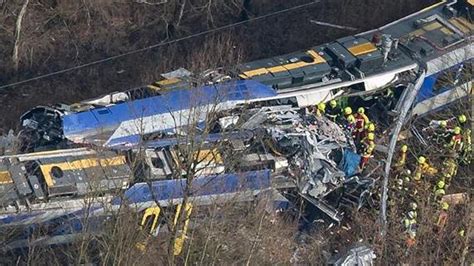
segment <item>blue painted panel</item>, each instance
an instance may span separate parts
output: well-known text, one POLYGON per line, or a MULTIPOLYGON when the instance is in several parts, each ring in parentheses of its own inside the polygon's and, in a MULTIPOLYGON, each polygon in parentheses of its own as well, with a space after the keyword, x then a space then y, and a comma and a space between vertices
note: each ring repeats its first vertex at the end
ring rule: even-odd
POLYGON ((418 103, 447 91, 459 85, 460 84, 444 84, 444 87, 439 88, 435 90, 434 86, 437 80, 442 77, 445 72, 449 73, 448 77, 454 81, 455 80, 462 77, 461 71, 465 64, 472 64, 472 60, 468 60, 464 62, 453 66, 449 68, 439 72, 426 77, 418 94, 415 103, 418 103))
POLYGON ((40 212, 24 213, 15 213, 11 215, 2 215, 2 217, 0 219, 0 225, 2 225, 12 223, 20 222, 24 220, 29 219, 33 217, 41 215, 47 212, 43 211, 38 211, 40 212))
POLYGON ((416 103, 420 102, 433 96, 434 96, 433 91, 433 87, 436 81, 439 74, 440 73, 438 73, 427 77, 425 77, 425 79, 419 91, 416 99, 416 103))
POLYGON ((96 118, 93 113, 89 111, 77 113, 76 114, 66 115, 63 118, 63 132, 67 135, 72 135, 81 133, 92 132, 99 128, 100 126, 96 118))
POLYGON ((206 86, 197 88, 177 90, 171 91, 162 95, 113 105, 106 108, 102 107, 88 111, 67 115, 63 117, 63 129, 66 136, 85 134, 89 135, 100 134, 106 131, 110 131, 118 127, 121 122, 145 117, 188 109, 192 107, 229 101, 257 99, 276 96, 276 92, 272 88, 252 80, 238 80, 211 86, 206 86))
POLYGON ((109 128, 115 129, 120 123, 122 121, 130 119, 131 117, 127 109, 121 104, 120 105, 112 106, 112 108, 107 107, 94 109, 90 112, 92 112, 103 129, 111 129, 109 128))
MULTIPOLYGON (((256 171, 240 173, 227 174, 208 176, 194 178, 191 185, 191 191, 192 197, 216 195, 226 193, 234 193, 249 190, 257 190, 270 187, 270 170, 264 170, 260 171, 256 171)), ((140 183, 136 184, 127 190, 123 197, 128 204, 144 203, 145 202, 178 199, 182 198, 184 194, 184 190, 186 186, 186 179, 173 179, 175 180, 154 181, 151 185, 151 191, 149 185, 145 183, 140 183)), ((122 197, 118 197, 112 200, 112 205, 118 205, 122 203, 122 197)))

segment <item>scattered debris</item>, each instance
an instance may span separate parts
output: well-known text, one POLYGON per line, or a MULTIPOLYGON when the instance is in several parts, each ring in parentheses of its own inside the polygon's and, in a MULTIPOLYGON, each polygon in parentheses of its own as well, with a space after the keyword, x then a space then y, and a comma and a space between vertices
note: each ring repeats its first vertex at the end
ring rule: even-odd
POLYGON ((374 260, 376 256, 373 249, 368 247, 365 245, 358 244, 345 253, 336 256, 330 259, 328 262, 329 265, 342 266, 351 266, 355 265, 362 266, 369 266, 374 265, 374 260))

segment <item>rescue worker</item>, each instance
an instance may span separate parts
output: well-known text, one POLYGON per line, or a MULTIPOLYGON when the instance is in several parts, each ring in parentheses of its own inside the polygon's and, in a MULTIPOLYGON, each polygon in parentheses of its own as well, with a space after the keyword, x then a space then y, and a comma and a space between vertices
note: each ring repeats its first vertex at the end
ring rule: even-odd
POLYGON ((416 221, 417 216, 417 212, 412 210, 408 212, 408 216, 409 218, 414 220, 416 221))
POLYGON ((415 227, 417 223, 416 218, 411 218, 407 216, 403 221, 404 226, 407 231, 409 232, 410 230, 414 230, 415 227))
POLYGON ((380 100, 383 105, 383 106, 387 111, 393 109, 394 99, 395 94, 393 89, 392 88, 388 88, 384 93, 382 96, 382 98, 380 100))
POLYGON ((416 231, 416 227, 417 225, 416 214, 414 213, 408 213, 408 215, 404 218, 403 223, 404 226, 406 231, 408 234, 417 232, 416 231))
POLYGON ((456 176, 458 167, 457 162, 452 158, 447 158, 447 159, 443 161, 443 165, 442 176, 445 180, 445 182, 451 182, 452 178, 452 177, 456 176))
POLYGON ((443 180, 439 180, 437 183, 437 184, 434 189, 435 200, 440 200, 445 194, 445 182, 443 180))
POLYGON ((349 115, 348 115, 346 119, 345 124, 346 129, 350 131, 352 133, 354 129, 355 125, 355 119, 353 115, 351 114, 349 115))
POLYGON ((440 212, 436 223, 437 229, 439 232, 443 229, 446 224, 448 216, 448 214, 449 204, 446 202, 441 202, 441 210, 440 212))
POLYGON ((398 203, 395 203, 395 201, 391 202, 393 203, 392 206, 393 206, 396 204, 403 204, 405 198, 408 193, 408 188, 404 179, 402 176, 398 176, 400 177, 396 179, 396 182, 393 188, 394 188, 394 192, 393 197, 395 199, 397 199, 398 203))
POLYGON ((406 187, 408 192, 407 194, 412 198, 416 198, 418 192, 416 187, 411 181, 412 172, 408 169, 404 169, 403 171, 404 179, 403 177, 404 183, 404 187, 406 187))
POLYGON ((365 110, 363 107, 359 107, 356 115, 355 116, 355 121, 356 121, 354 133, 353 135, 356 142, 357 143, 362 139, 365 129, 366 125, 370 122, 368 117, 365 114, 365 110))
POLYGON ((406 242, 407 248, 409 248, 413 247, 416 243, 416 231, 410 231, 409 230, 408 235, 406 242))
POLYGON ((326 115, 334 122, 336 122, 342 111, 340 107, 339 108, 336 100, 332 100, 329 102, 329 106, 326 110, 326 115))
POLYGON ((444 120, 439 123, 439 127, 435 128, 434 134, 435 136, 435 142, 439 144, 445 143, 449 138, 450 134, 450 131, 447 126, 447 122, 448 121, 444 120))
POLYGON ((464 128, 467 126, 467 119, 466 115, 462 114, 457 117, 457 123, 459 127, 464 128))
POLYGON ((471 136, 472 132, 470 128, 469 128, 465 130, 463 138, 463 144, 461 158, 461 162, 465 164, 466 165, 470 165, 471 161, 472 151, 472 143, 471 136))
POLYGON ((418 159, 418 163, 416 168, 415 170, 414 179, 416 182, 420 182, 421 181, 424 174, 426 174, 430 176, 435 175, 438 171, 436 168, 432 167, 428 164, 427 160, 424 156, 420 156, 418 159))
POLYGON ((462 147, 462 139, 461 128, 459 127, 455 127, 453 133, 454 133, 448 145, 446 146, 453 150, 458 152, 461 151, 462 147))
POLYGON ((368 133, 375 133, 375 124, 373 122, 369 122, 366 126, 366 127, 363 138, 365 138, 366 137, 368 133))
POLYGON ((399 167, 404 167, 406 163, 406 158, 408 147, 408 146, 404 144, 400 149, 400 152, 399 159, 395 166, 401 168, 399 167))
POLYGON ((400 175, 397 179, 397 185, 395 188, 401 193, 399 198, 403 201, 406 195, 407 196, 413 197, 416 193, 416 189, 414 189, 410 181, 411 181, 411 172, 409 169, 405 169, 400 175))
POLYGON ((373 133, 369 133, 365 141, 364 145, 362 157, 360 164, 360 168, 363 169, 364 169, 370 158, 375 148, 375 144, 374 140, 375 136, 373 133))
POLYGON ((396 181, 396 189, 400 191, 404 190, 404 185, 403 187, 404 180, 402 178, 398 178, 396 181))
POLYGON ((348 106, 349 107, 345 107, 344 110, 344 117, 347 119, 349 115, 352 115, 352 108, 348 106))
POLYGON ((320 117, 325 113, 326 105, 324 102, 322 102, 318 104, 317 107, 316 112, 316 116, 320 117))
POLYGON ((370 141, 374 141, 375 137, 375 134, 374 133, 370 133, 363 139, 362 140, 360 144, 360 148, 362 149, 362 151, 372 142, 370 141))

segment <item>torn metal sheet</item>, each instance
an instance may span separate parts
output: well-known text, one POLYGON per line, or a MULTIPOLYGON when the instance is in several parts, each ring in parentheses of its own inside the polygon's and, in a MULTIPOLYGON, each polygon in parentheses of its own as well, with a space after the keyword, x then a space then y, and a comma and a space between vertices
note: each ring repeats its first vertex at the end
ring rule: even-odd
POLYGON ((374 260, 376 257, 374 250, 364 245, 357 245, 356 247, 352 248, 347 252, 341 255, 331 258, 328 262, 329 265, 342 266, 352 266, 356 265, 359 266, 369 266, 374 265, 374 260))

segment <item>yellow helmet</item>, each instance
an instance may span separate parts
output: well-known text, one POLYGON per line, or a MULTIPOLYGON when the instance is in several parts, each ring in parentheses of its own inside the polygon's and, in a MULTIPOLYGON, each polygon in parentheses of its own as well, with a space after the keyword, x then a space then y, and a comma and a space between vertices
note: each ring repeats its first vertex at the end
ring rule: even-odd
POLYGON ((446 202, 442 202, 441 204, 441 208, 444 210, 448 210, 449 208, 449 204, 446 202))
POLYGON ((415 202, 411 202, 409 205, 410 209, 415 210, 417 209, 417 204, 415 202))
POLYGON ((420 156, 418 159, 418 163, 422 164, 426 162, 426 158, 424 156, 420 156))
POLYGON ((344 108, 344 114, 347 115, 351 115, 352 113, 352 108, 351 107, 348 107, 344 108))
POLYGON ((365 109, 363 107, 359 107, 358 109, 358 113, 363 114, 365 113, 365 109))
POLYGON ((441 121, 440 124, 441 128, 446 128, 447 126, 447 121, 445 120, 441 121))
POLYGON ((461 123, 465 123, 467 121, 467 117, 463 114, 459 116, 458 117, 458 121, 461 123))
POLYGON ((338 105, 337 104, 336 100, 331 100, 330 102, 330 106, 333 108, 334 108, 338 105))
POLYGON ((323 111, 325 111, 326 105, 326 104, 322 102, 318 104, 318 110, 323 111))
POLYGON ((355 121, 355 117, 351 114, 349 115, 348 115, 347 119, 349 123, 354 123, 355 121))
POLYGON ((375 137, 375 134, 371 132, 372 133, 369 133, 367 137, 368 137, 369 140, 373 141, 375 137))
POLYGON ((461 128, 459 127, 455 127, 454 130, 455 135, 456 134, 460 134, 461 132, 461 128))
POLYGON ((407 152, 408 146, 406 145, 402 145, 401 150, 403 152, 407 152))
POLYGON ((444 188, 445 184, 446 183, 442 180, 441 180, 437 182, 437 187, 440 188, 444 188))
POLYGON ((374 132, 375 131, 375 127, 374 123, 369 123, 367 129, 368 127, 368 131, 370 132, 374 132))

